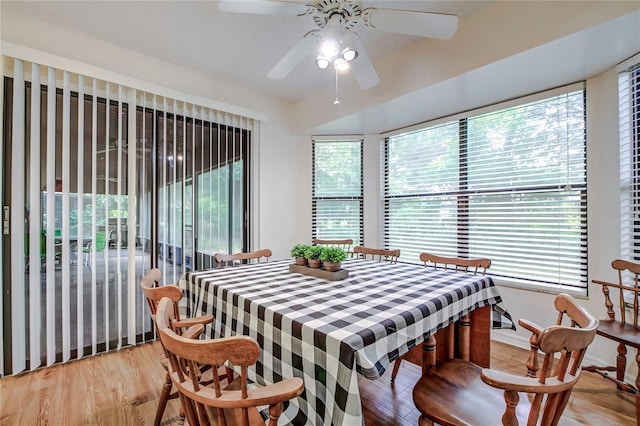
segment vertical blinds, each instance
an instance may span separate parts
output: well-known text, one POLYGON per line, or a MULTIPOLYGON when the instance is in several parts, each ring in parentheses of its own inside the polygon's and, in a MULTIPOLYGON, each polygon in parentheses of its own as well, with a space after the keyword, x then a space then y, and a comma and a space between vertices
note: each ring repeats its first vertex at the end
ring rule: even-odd
POLYGON ((543 284, 586 287, 586 166, 585 101, 584 89, 564 93, 544 99, 479 115, 467 114, 459 119, 411 133, 389 137, 384 144, 384 231, 385 245, 401 248, 403 261, 417 262, 419 253, 425 251, 454 256, 492 258, 492 275, 543 284))
POLYGON ((10 207, 10 229, 2 236, 0 248, 4 254, 0 287, 3 297, 4 334, 0 346, 2 358, 1 376, 111 350, 154 338, 149 313, 140 290, 139 279, 152 266, 160 266, 166 282, 176 282, 185 269, 193 267, 196 234, 194 224, 215 208, 222 209, 222 227, 232 222, 239 225, 220 230, 220 222, 206 229, 199 244, 206 244, 216 233, 226 235, 224 249, 244 248, 245 220, 248 216, 249 144, 255 120, 131 88, 127 86, 2 55, 2 105, 5 123, 1 137, 6 150, 0 151, 3 174, 2 205, 10 207), (195 182, 194 175, 210 177, 208 182, 195 182), (211 193, 222 185, 222 196, 211 193))
POLYGON ((619 73, 619 84, 620 156, 621 212, 621 254, 624 258, 639 262, 640 258, 640 63, 637 56, 634 62, 619 73))
POLYGON ((312 138, 312 238, 327 239, 353 239, 355 245, 362 244, 364 231, 363 212, 363 185, 362 172, 363 138, 316 138, 312 138))

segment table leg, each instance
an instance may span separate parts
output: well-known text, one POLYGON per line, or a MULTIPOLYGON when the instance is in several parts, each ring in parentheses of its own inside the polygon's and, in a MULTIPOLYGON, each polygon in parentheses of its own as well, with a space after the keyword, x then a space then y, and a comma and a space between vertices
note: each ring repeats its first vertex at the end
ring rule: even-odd
MULTIPOLYGON (((458 357, 467 356, 470 361, 484 368, 489 368, 490 364, 491 305, 473 310, 468 316, 471 322, 463 325, 453 324, 437 333, 434 337, 436 341, 435 356, 438 361, 449 359, 453 356, 458 357), (468 339, 468 343, 460 343, 461 337, 464 341, 468 339)), ((403 359, 419 366, 423 365, 423 359, 428 359, 434 356, 432 345, 428 341, 421 345, 416 347, 407 353, 403 359)))

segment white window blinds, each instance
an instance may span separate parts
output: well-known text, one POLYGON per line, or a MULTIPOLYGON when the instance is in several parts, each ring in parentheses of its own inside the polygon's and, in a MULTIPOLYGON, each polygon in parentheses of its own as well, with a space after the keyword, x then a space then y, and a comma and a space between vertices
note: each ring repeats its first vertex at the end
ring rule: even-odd
POLYGON ((640 261, 640 55, 636 55, 632 60, 625 63, 619 75, 619 98, 620 142, 621 224, 621 254, 623 258, 635 261, 640 261))
POLYGON ((313 138, 312 161, 312 238, 327 239, 353 239, 355 245, 362 244, 363 238, 363 195, 362 172, 362 156, 363 138, 342 138, 334 137, 334 139, 318 138, 313 138))
POLYGON ((476 115, 472 112, 456 120, 411 133, 390 137, 385 142, 384 229, 385 245, 401 248, 403 261, 418 262, 418 254, 423 251, 462 257, 487 257, 492 259, 491 275, 543 285, 585 287, 587 274, 585 97, 584 90, 565 92, 544 99, 476 115))

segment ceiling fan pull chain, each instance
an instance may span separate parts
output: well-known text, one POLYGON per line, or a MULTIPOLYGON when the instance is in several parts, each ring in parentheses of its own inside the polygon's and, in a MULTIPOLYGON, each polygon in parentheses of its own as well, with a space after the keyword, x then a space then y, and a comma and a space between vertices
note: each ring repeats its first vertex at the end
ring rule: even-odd
POLYGON ((340 103, 339 99, 338 98, 338 71, 336 68, 335 73, 335 96, 334 105, 336 105, 340 103))

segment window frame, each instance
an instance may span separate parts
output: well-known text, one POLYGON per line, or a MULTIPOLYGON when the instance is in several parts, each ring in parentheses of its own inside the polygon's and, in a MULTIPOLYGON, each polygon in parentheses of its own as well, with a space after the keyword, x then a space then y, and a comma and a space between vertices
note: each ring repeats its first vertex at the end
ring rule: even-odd
MULTIPOLYGON (((463 211, 457 218, 465 222, 461 226, 458 222, 457 241, 451 242, 458 252, 454 255, 465 257, 474 254, 464 230, 470 230, 474 223, 467 221, 468 209, 464 208, 471 195, 467 189, 467 162, 469 153, 467 144, 468 132, 467 124, 469 120, 487 113, 505 111, 535 101, 540 101, 553 98, 558 95, 567 94, 581 90, 582 94, 584 115, 582 121, 584 130, 583 147, 583 157, 584 183, 580 185, 575 185, 571 188, 573 192, 578 191, 580 201, 576 202, 582 218, 580 228, 580 243, 576 246, 581 254, 581 260, 576 262, 579 273, 579 284, 571 283, 572 285, 563 284, 559 279, 557 283, 532 279, 528 279, 524 276, 499 275, 492 271, 492 275, 497 283, 508 286, 552 293, 565 292, 585 296, 588 291, 588 272, 587 267, 588 245, 586 232, 587 214, 587 195, 586 172, 587 147, 586 132, 586 89, 584 81, 574 84, 499 103, 420 124, 384 135, 382 151, 382 172, 383 232, 382 236, 386 245, 390 244, 389 219, 389 203, 394 197, 389 191, 388 175, 389 171, 389 149, 388 145, 390 138, 412 132, 429 129, 448 124, 458 123, 458 156, 459 164, 457 188, 450 194, 458 198, 458 212, 463 211)), ((401 261, 418 263, 417 259, 406 258, 401 261)))
POLYGON ((635 262, 640 262, 640 53, 630 58, 617 66, 618 78, 619 123, 620 165, 620 212, 621 254, 622 258, 635 262))
POLYGON ((332 136, 328 137, 312 136, 312 186, 311 190, 312 198, 312 217, 311 240, 318 239, 342 239, 347 237, 339 235, 324 233, 319 227, 317 213, 320 205, 324 202, 356 202, 359 210, 359 228, 358 235, 348 237, 354 240, 354 245, 364 245, 364 178, 363 174, 364 164, 364 136, 332 136), (325 196, 317 195, 316 180, 316 144, 322 144, 325 143, 348 143, 359 144, 360 154, 360 168, 359 172, 360 182, 360 190, 358 195, 340 196, 325 196))

